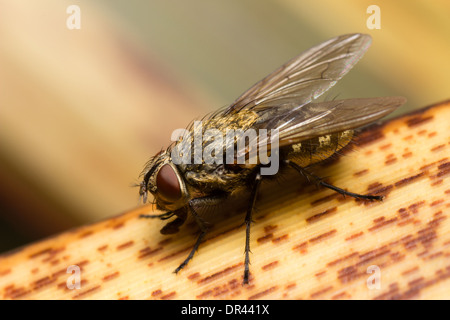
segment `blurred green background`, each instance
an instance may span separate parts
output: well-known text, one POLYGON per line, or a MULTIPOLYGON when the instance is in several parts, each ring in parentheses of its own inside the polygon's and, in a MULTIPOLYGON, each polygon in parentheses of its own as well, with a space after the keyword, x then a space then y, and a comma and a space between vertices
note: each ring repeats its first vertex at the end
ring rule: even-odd
POLYGON ((149 1, 127 0, 68 1, 62 0, 0 0, 0 253, 70 228, 116 215, 139 205, 136 188, 130 186, 135 183, 147 159, 169 143, 172 130, 186 126, 193 119, 230 103, 246 89, 289 59, 314 45, 341 34, 359 32, 372 34, 373 43, 366 55, 329 95, 341 98, 401 95, 408 98, 408 103, 395 113, 400 114, 450 98, 450 20, 450 3, 444 0, 390 1, 279 0, 275 1, 241 0, 212 1, 154 0, 149 1), (68 6, 77 4, 81 11, 81 30, 69 30, 66 25, 68 6), (366 11, 370 5, 379 5, 381 12, 381 30, 368 30, 366 22, 370 15, 366 11))

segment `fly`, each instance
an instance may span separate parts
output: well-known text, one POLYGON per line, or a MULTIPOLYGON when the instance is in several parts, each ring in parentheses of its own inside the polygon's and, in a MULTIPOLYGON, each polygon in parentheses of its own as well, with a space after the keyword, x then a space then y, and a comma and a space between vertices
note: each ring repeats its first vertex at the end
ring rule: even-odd
POLYGON ((276 169, 275 176, 290 167, 324 187, 329 188, 341 194, 364 200, 381 200, 382 196, 356 194, 327 183, 308 171, 308 167, 332 156, 351 141, 354 129, 375 121, 390 113, 407 101, 402 97, 387 97, 351 99, 331 101, 318 101, 317 98, 330 88, 352 68, 367 50, 371 43, 371 36, 363 34, 350 34, 336 37, 311 48, 289 61, 247 90, 230 105, 189 126, 169 148, 158 153, 147 163, 141 175, 143 179, 140 185, 140 195, 146 203, 148 191, 152 194, 157 208, 165 212, 157 215, 141 215, 146 218, 173 219, 160 230, 161 234, 175 234, 188 218, 194 218, 200 229, 200 235, 188 256, 175 270, 175 274, 185 267, 192 258, 211 225, 205 218, 205 211, 217 212, 229 198, 242 196, 246 203, 245 225, 246 229, 243 284, 248 284, 249 278, 250 229, 253 211, 262 179, 270 179, 273 175, 263 175, 262 170, 274 165, 276 169), (264 138, 238 134, 249 130, 270 131, 264 138), (259 150, 266 150, 271 160, 257 154, 259 150), (213 161, 200 157, 206 152, 213 161), (217 137, 228 137, 229 132, 236 134, 229 139, 217 137))

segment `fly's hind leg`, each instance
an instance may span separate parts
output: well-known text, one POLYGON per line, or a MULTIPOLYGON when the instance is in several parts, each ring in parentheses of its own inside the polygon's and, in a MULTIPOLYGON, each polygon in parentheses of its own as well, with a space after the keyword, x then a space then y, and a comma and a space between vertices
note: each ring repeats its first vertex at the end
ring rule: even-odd
POLYGON ((261 175, 258 173, 255 178, 254 184, 253 184, 251 193, 250 200, 245 219, 246 229, 246 233, 245 256, 245 266, 244 273, 243 284, 248 284, 249 280, 249 266, 250 262, 249 258, 250 248, 250 227, 252 220, 252 216, 253 210, 260 185, 261 181, 261 175))
POLYGON ((327 183, 320 178, 321 177, 316 176, 309 172, 304 168, 300 166, 295 163, 288 160, 286 160, 286 163, 295 169, 300 173, 307 177, 314 179, 314 181, 318 184, 322 186, 330 189, 343 195, 344 196, 350 196, 354 198, 366 200, 376 200, 380 201, 383 200, 383 196, 368 195, 364 195, 351 192, 345 190, 335 186, 327 183))
POLYGON ((200 206, 212 206, 218 204, 223 201, 225 197, 221 195, 222 196, 214 196, 198 198, 190 200, 188 206, 190 211, 199 227, 201 232, 193 248, 186 259, 175 269, 174 273, 178 273, 182 269, 184 268, 193 257, 209 228, 208 222, 204 220, 201 216, 196 213, 195 207, 200 206))

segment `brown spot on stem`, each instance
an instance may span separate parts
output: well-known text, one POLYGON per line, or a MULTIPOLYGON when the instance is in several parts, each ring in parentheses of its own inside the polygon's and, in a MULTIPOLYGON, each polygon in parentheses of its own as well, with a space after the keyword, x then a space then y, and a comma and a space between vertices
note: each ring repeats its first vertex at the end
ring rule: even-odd
POLYGON ((276 261, 274 261, 268 264, 263 266, 262 269, 264 271, 265 271, 275 268, 278 264, 280 262, 276 261))
POLYGON ((117 271, 113 273, 105 276, 101 279, 104 281, 109 281, 113 279, 118 277, 121 274, 117 271))
POLYGON ((333 289, 333 286, 329 286, 327 287, 322 289, 315 292, 311 293, 310 297, 314 299, 320 296, 333 289))
POLYGON ((250 300, 260 299, 260 298, 265 296, 277 290, 277 286, 274 286, 270 288, 258 293, 253 295, 248 298, 250 300))
POLYGON ((222 277, 229 274, 233 272, 237 269, 241 267, 243 264, 244 263, 241 263, 228 267, 221 271, 217 272, 198 281, 199 284, 204 284, 209 283, 215 279, 222 277))
POLYGON ((425 124, 427 122, 433 119, 433 116, 424 117, 421 115, 409 119, 407 120, 406 121, 407 126, 411 128, 412 127, 414 127, 425 124))
POLYGON ((281 236, 276 238, 272 239, 272 243, 278 243, 280 242, 288 239, 288 234, 285 234, 281 236))
POLYGON ((445 148, 447 146, 444 144, 440 144, 442 145, 438 145, 430 149, 432 152, 436 152, 441 150, 445 148))
POLYGON ((414 181, 422 177, 424 177, 425 173, 426 172, 421 172, 421 173, 405 178, 395 183, 395 187, 402 187, 413 182, 414 181))
POLYGON ((330 215, 337 212, 337 207, 333 207, 331 208, 326 210, 320 213, 314 215, 306 219, 307 222, 310 223, 315 222, 322 218, 326 215, 330 215))
POLYGON ((129 241, 117 246, 116 249, 118 250, 122 250, 132 246, 134 243, 134 241, 130 240, 132 241, 129 241))
POLYGON ((350 241, 360 237, 365 233, 362 231, 357 233, 356 233, 350 236, 345 239, 346 241, 350 241))
POLYGON ((356 177, 357 177, 367 174, 369 171, 369 169, 365 169, 354 173, 353 175, 356 177))
POLYGON ((151 247, 147 247, 145 248, 140 250, 139 253, 138 259, 142 259, 151 256, 160 251, 164 248, 160 247, 158 247, 154 249, 149 248, 151 247))
POLYGON ((99 285, 96 286, 95 286, 79 293, 73 296, 72 298, 75 299, 79 299, 85 297, 85 296, 90 294, 94 292, 102 287, 99 285))
POLYGON ((338 230, 334 229, 333 230, 326 232, 316 237, 310 239, 309 242, 314 244, 322 241, 330 237, 334 236, 337 231, 338 230))
POLYGON ((176 293, 174 290, 173 292, 171 292, 165 295, 160 297, 161 300, 166 300, 173 299, 175 297, 176 293))
POLYGON ((263 243, 270 241, 273 237, 273 235, 274 234, 270 233, 265 235, 264 236, 257 239, 257 242, 262 244, 263 243))

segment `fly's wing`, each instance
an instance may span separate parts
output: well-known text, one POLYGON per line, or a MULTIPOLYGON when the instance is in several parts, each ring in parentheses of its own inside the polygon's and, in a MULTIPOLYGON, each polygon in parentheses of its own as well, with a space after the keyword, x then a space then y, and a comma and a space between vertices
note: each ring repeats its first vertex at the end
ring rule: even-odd
POLYGON ((260 110, 258 120, 253 124, 252 128, 258 130, 260 134, 250 139, 248 144, 238 144, 237 155, 242 159, 246 158, 251 159, 252 163, 258 163, 258 152, 263 152, 263 156, 269 148, 291 145, 309 139, 329 134, 357 128, 363 126, 379 119, 390 113, 407 101, 402 97, 379 97, 377 98, 362 98, 332 101, 318 102, 312 102, 302 106, 301 108, 272 108, 260 110), (268 130, 263 134, 261 134, 261 129, 268 130))
MULTIPOLYGON (((373 98, 320 102, 313 101, 331 87, 351 69, 367 50, 371 43, 371 36, 362 34, 351 34, 336 37, 310 49, 296 57, 253 86, 243 94, 223 112, 215 115, 230 117, 234 115, 242 115, 253 112, 257 114, 258 118, 252 125, 253 129, 277 130, 280 147, 323 135, 356 128, 374 121, 388 114, 404 103, 406 99, 399 97, 373 98)), ((238 137, 237 157, 255 159, 258 150, 271 144, 271 140, 275 137, 268 132, 266 136, 249 137, 248 144, 242 143, 245 138, 238 137)))
MULTIPOLYGON (((256 127, 269 129, 277 129, 279 142, 280 147, 296 143, 316 137, 328 134, 357 128, 363 126, 379 119, 390 113, 407 101, 402 97, 379 97, 377 98, 364 98, 310 103, 300 108, 285 113, 281 112, 269 114, 268 112, 265 118, 262 114, 262 120, 256 127), (264 122, 264 118, 269 119, 264 122)), ((268 144, 268 141, 258 141, 259 146, 264 143, 268 144)))
POLYGON ((257 83, 239 97, 226 109, 222 115, 228 115, 246 109, 252 109, 289 106, 299 108, 320 96, 331 87, 351 69, 367 50, 371 43, 371 36, 363 34, 350 34, 336 37, 320 44, 308 50, 294 58, 257 83))

